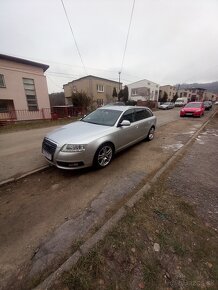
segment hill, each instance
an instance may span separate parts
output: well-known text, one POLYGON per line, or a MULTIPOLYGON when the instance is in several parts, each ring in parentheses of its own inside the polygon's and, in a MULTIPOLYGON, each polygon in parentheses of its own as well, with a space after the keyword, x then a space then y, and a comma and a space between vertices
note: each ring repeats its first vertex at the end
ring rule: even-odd
POLYGON ((211 92, 218 93, 218 81, 214 82, 208 83, 197 83, 187 84, 185 83, 180 85, 180 90, 181 88, 184 89, 188 89, 196 87, 201 88, 207 89, 206 90, 211 92))

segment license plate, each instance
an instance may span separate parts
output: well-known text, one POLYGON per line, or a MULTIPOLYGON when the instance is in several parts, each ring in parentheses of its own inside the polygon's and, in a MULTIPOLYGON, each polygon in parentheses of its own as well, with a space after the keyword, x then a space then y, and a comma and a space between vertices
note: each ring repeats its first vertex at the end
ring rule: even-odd
POLYGON ((47 159, 52 160, 52 155, 45 150, 43 149, 42 153, 47 159))
POLYGON ((190 115, 191 117, 192 113, 186 113, 186 115, 190 115))

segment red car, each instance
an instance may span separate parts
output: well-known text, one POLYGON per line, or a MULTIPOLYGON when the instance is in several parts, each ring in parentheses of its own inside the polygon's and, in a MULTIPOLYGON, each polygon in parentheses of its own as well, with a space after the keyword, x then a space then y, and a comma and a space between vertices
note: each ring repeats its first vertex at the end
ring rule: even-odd
POLYGON ((187 105, 180 110, 180 117, 189 116, 196 116, 200 117, 204 115, 204 112, 205 110, 203 102, 189 102, 187 105))

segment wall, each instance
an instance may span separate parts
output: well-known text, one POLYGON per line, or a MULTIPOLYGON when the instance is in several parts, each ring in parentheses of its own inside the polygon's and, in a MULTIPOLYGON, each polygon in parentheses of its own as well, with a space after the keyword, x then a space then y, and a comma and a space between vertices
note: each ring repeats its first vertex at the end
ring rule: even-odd
POLYGON ((46 78, 44 75, 43 70, 44 69, 25 64, 17 63, 12 61, 4 60, 0 59, 0 74, 3 74, 5 82, 6 88, 0 88, 0 99, 5 100, 13 100, 14 104, 15 110, 28 110, 25 92, 23 82, 23 78, 29 78, 34 79, 36 93, 38 105, 39 110, 43 108, 50 108, 47 84, 46 78))
POLYGON ((112 97, 113 89, 115 86, 118 94, 118 91, 119 83, 108 80, 93 77, 89 77, 73 81, 72 82, 65 85, 64 86, 64 91, 66 99, 66 104, 71 104, 71 102, 68 98, 71 96, 73 91, 75 92, 78 91, 78 92, 82 91, 86 92, 87 95, 93 99, 93 101, 102 100, 103 100, 104 105, 105 104, 109 102, 113 99, 112 97), (97 89, 97 85, 103 85, 104 87, 104 92, 98 92, 97 89))

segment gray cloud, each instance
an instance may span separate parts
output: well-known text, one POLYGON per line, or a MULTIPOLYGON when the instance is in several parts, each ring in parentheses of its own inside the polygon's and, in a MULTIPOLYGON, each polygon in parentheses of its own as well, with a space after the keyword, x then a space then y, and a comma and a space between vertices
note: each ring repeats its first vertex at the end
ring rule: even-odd
MULTIPOLYGON (((139 79, 146 78, 161 84, 203 81, 217 81, 218 55, 218 19, 217 15, 218 7, 218 0, 136 0, 135 8, 123 70, 121 77, 124 83, 135 81, 139 79)), ((85 75, 64 14, 63 8, 60 0, 2 0, 0 14, 1 53, 18 56, 46 63, 50 65, 47 75, 48 75, 49 92, 60 90, 63 84, 83 75, 85 75)), ((132 0, 79 0, 75 1, 64 0, 65 5, 85 64, 89 73, 113 79, 118 79, 118 73, 120 69, 125 42, 132 4, 132 0)))

